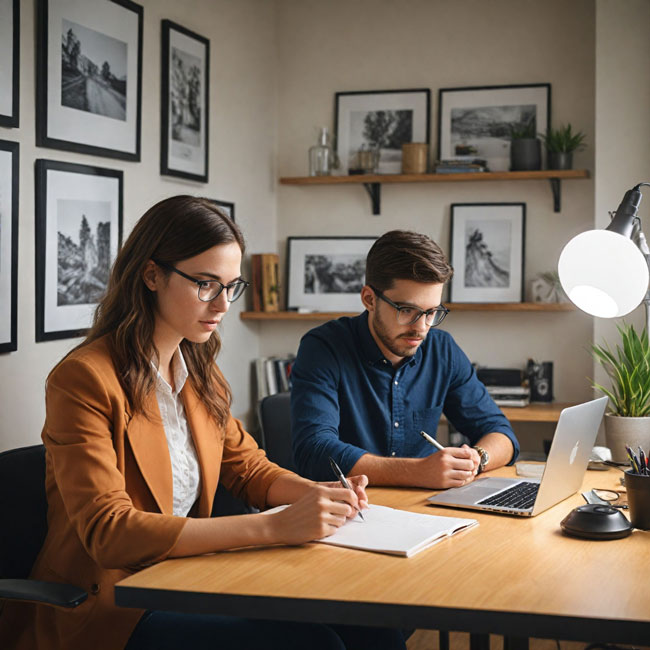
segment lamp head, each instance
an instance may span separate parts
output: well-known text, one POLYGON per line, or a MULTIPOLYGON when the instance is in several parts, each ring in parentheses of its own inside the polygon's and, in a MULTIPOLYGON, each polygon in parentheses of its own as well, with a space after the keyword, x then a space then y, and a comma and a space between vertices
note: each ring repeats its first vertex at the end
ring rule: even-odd
POLYGON ((626 193, 617 210, 614 218, 606 230, 589 230, 576 236, 563 248, 558 265, 558 274, 563 288, 572 302, 583 311, 598 317, 612 318, 626 315, 638 306, 646 294, 650 277, 647 259, 631 238, 639 225, 637 214, 641 198, 639 187, 646 184, 642 182, 626 193))

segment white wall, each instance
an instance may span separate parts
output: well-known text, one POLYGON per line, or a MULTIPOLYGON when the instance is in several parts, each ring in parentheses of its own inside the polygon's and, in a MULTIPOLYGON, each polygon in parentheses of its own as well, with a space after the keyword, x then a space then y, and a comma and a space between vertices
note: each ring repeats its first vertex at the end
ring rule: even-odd
MULTIPOLYGON (((138 164, 35 147, 35 68, 34 1, 21 2, 21 67, 20 129, 0 129, 0 139, 20 141, 18 352, 0 355, 0 450, 38 442, 44 417, 44 383, 47 372, 79 339, 35 344, 34 231, 34 160, 40 158, 91 164, 124 171, 124 231, 126 236, 139 216, 156 201, 175 194, 188 193, 233 201, 236 205, 236 219, 247 237, 250 253, 267 249, 267 242, 275 240, 275 177, 276 73, 274 4, 265 0, 139 0, 144 7, 142 158, 138 164), (211 46, 210 81, 210 182, 206 185, 159 175, 160 117, 160 20, 168 18, 208 38, 211 46)), ((238 320, 238 313, 245 304, 238 302, 222 326, 224 345, 220 363, 232 386, 235 397, 233 413, 244 417, 251 407, 249 362, 258 354, 258 336, 238 320)))

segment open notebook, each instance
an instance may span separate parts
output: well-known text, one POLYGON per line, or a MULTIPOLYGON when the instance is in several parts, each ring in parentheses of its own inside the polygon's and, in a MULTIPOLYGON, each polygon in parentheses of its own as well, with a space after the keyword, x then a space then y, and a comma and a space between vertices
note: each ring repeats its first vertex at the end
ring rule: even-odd
MULTIPOLYGON (((363 550, 409 557, 462 530, 477 525, 477 520, 417 513, 376 505, 370 505, 369 509, 363 510, 364 521, 357 517, 348 521, 332 535, 316 541, 328 544, 363 550)), ((272 512, 288 506, 281 506, 265 512, 272 512)))

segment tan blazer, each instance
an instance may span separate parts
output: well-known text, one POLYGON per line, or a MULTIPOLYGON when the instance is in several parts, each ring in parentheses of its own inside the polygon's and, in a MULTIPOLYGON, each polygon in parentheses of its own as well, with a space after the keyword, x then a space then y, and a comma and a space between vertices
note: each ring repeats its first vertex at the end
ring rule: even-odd
MULTIPOLYGON (((51 374, 46 391, 46 420, 42 435, 46 450, 46 489, 48 501, 48 535, 33 569, 34 578, 75 584, 89 592, 88 600, 72 611, 25 603, 7 603, 0 615, 0 648, 55 650, 114 650, 123 648, 143 612, 114 606, 114 584, 129 574, 167 558, 187 520, 172 515, 173 492, 171 462, 155 394, 151 393, 147 407, 150 416, 132 413, 110 357, 106 339, 100 339, 68 356, 51 374)), ((224 428, 216 425, 188 380, 181 393, 201 472, 201 487, 197 516, 209 517, 219 479, 236 495, 261 508, 265 508, 267 489, 278 476, 287 472, 269 461, 237 419, 231 417, 224 428)))

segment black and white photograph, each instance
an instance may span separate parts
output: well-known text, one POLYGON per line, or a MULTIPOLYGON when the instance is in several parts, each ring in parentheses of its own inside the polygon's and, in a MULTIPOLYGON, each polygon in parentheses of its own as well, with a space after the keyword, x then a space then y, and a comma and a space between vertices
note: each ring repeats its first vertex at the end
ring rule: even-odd
POLYGON ((37 293, 36 316, 36 341, 42 341, 80 336, 91 325, 95 307, 106 290, 111 266, 119 248, 122 237, 122 171, 46 160, 36 160, 36 281, 37 293))
POLYGON ((467 204, 451 204, 451 231, 450 260, 455 271, 450 286, 450 301, 455 302, 521 302, 523 298, 523 280, 526 207, 524 203, 471 203, 467 204))
POLYGON ((305 309, 313 311, 360 312, 363 308, 360 298, 360 292, 365 283, 365 263, 367 254, 376 237, 289 237, 287 243, 288 284, 287 299, 287 309, 305 309))
POLYGON ((130 0, 91 0, 81 3, 70 0, 38 0, 37 93, 37 103, 42 109, 37 112, 37 145, 127 160, 140 160, 142 37, 143 8, 130 0))
POLYGON ((0 306, 0 353, 12 352, 17 350, 17 285, 18 263, 18 221, 19 163, 19 143, 0 140, 0 306))
POLYGON ((490 172, 508 171, 510 164, 510 144, 514 133, 536 138, 539 133, 545 133, 550 123, 550 84, 455 88, 439 89, 438 154, 438 160, 455 160, 484 159, 490 172))
POLYGON ((230 218, 235 222, 235 204, 232 202, 225 201, 217 199, 207 199, 218 206, 220 211, 230 218))
POLYGON ((20 0, 0 0, 0 126, 7 127, 19 127, 19 83, 20 21, 20 0))
POLYGON ((402 144, 416 142, 429 143, 430 92, 427 88, 411 90, 372 91, 358 92, 336 92, 336 138, 338 155, 344 170, 356 169, 359 151, 371 151, 378 153, 376 173, 401 173, 402 144))
POLYGON ((181 177, 202 182, 208 182, 209 40, 169 20, 162 20, 161 101, 161 174, 181 177))

